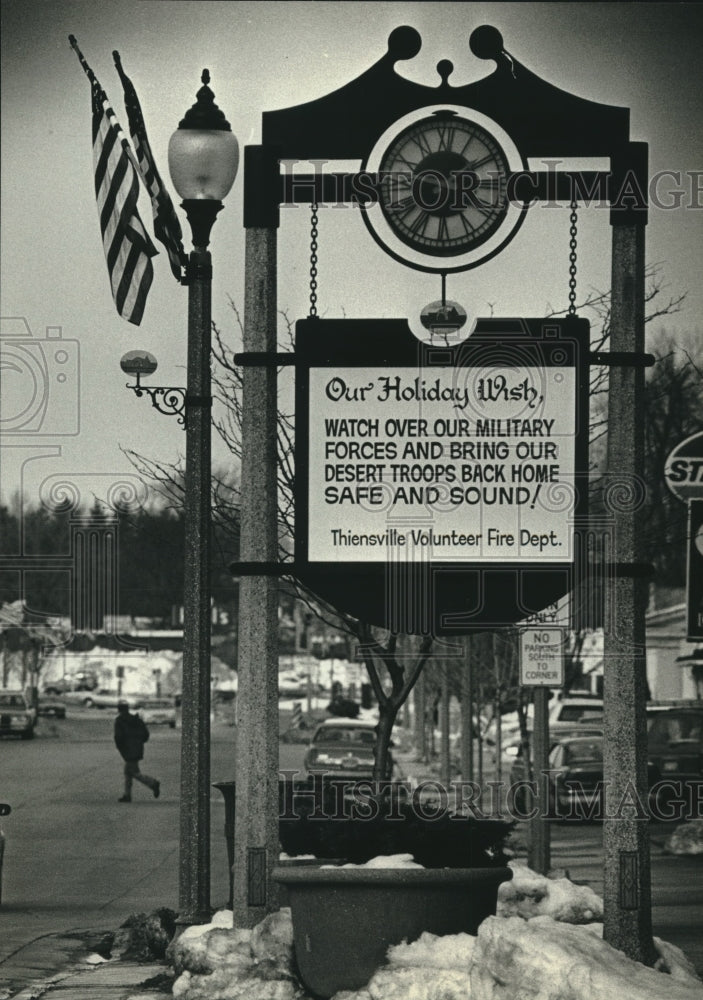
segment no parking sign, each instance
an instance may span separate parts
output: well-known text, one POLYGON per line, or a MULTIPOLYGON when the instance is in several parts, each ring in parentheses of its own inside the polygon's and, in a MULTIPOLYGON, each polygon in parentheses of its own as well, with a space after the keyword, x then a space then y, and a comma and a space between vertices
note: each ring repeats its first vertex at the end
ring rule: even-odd
POLYGON ((521 632, 520 653, 520 682, 521 686, 562 687, 564 683, 564 641, 562 628, 528 628, 521 632))

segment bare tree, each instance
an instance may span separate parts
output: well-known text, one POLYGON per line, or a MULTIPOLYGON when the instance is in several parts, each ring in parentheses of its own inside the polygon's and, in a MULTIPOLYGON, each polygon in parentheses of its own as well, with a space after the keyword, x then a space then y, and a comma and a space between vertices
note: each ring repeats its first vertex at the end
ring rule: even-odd
POLYGON ((52 650, 64 644, 69 636, 69 630, 64 628, 48 616, 36 614, 28 611, 23 601, 19 600, 0 605, 0 651, 2 655, 2 687, 7 687, 11 676, 11 671, 19 676, 19 684, 23 689, 28 687, 34 690, 37 686, 40 673, 52 650))

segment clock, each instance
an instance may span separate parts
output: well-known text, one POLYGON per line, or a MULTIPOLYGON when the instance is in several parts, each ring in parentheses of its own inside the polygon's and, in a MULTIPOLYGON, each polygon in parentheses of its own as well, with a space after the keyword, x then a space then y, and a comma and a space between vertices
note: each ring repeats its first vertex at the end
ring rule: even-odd
POLYGON ((376 156, 377 188, 377 205, 366 209, 364 218, 375 239, 394 257, 421 270, 457 271, 472 267, 498 252, 513 235, 522 220, 522 212, 510 203, 508 180, 516 166, 514 156, 512 165, 501 143, 488 128, 453 111, 442 109, 409 124, 395 135, 376 156))

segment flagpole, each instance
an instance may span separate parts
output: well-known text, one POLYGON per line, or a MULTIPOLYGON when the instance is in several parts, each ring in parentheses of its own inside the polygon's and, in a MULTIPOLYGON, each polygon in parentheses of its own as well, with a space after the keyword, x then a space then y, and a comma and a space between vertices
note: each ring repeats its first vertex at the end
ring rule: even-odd
POLYGON ((122 84, 130 134, 132 138, 137 156, 139 174, 152 202, 155 236, 166 247, 172 272, 176 280, 181 283, 183 269, 188 265, 188 256, 183 247, 181 226, 169 194, 158 171, 148 139, 143 113, 133 83, 124 70, 119 52, 113 49, 113 60, 122 84))
POLYGON ((73 34, 69 34, 68 38, 72 48, 76 54, 83 69, 90 82, 99 85, 95 75, 85 59, 82 52, 79 47, 76 39, 73 34))

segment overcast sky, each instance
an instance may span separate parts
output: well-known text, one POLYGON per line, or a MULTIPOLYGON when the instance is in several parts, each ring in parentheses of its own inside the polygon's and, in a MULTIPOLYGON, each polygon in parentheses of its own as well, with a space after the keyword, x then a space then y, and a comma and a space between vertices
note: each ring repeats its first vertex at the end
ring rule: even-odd
MULTIPOLYGON (((417 81, 437 85, 436 62, 448 58, 454 63, 453 85, 484 77, 494 65, 473 58, 468 45, 471 31, 485 22, 501 29, 508 52, 545 80, 590 100, 631 108, 631 137, 650 143, 650 172, 680 171, 685 193, 682 207, 652 209, 648 231, 647 261, 660 263, 671 294, 688 293, 683 309, 668 325, 682 336, 703 329, 703 191, 692 209, 687 171, 703 171, 702 7, 687 3, 472 3, 178 2, 2 0, 2 317, 25 317, 35 339, 43 338, 47 327, 61 327, 71 366, 79 356, 62 398, 51 398, 43 425, 21 435, 3 435, 1 493, 6 499, 18 485, 21 464, 30 457, 54 451, 25 468, 25 487, 32 498, 48 476, 72 479, 102 494, 111 478, 133 471, 119 447, 131 448, 167 462, 182 453, 185 437, 174 419, 161 416, 126 390, 118 359, 129 349, 143 346, 160 358, 156 384, 181 384, 184 378, 187 292, 173 281, 164 252, 154 260, 155 276, 141 328, 118 317, 110 293, 93 192, 89 87, 66 37, 73 32, 123 123, 127 125, 111 52, 117 48, 139 94, 153 150, 165 178, 168 138, 195 97, 203 67, 211 69, 211 85, 242 146, 260 141, 261 112, 313 100, 358 76, 384 54, 389 31, 404 22, 420 30, 424 46, 416 59, 399 64, 399 71, 417 81), (65 410, 80 403, 76 428, 65 410)), ((320 213, 319 310, 324 316, 414 316, 440 293, 438 277, 418 275, 386 257, 370 238, 356 210, 320 213)), ((449 279, 447 292, 473 316, 488 314, 490 302, 497 315, 540 315, 567 302, 568 208, 533 212, 509 249, 481 268, 449 279)), ((241 174, 213 230, 213 317, 226 332, 235 329, 226 296, 241 304, 244 289, 241 174)), ((285 210, 280 233, 279 305, 294 319, 307 315, 309 210, 285 210)), ((580 227, 579 296, 608 287, 610 233, 607 211, 584 210, 580 227)), ((28 388, 14 377, 3 384, 22 396, 28 388)), ((664 178, 659 191, 666 198, 677 184, 664 178)), ((150 226, 150 208, 143 198, 142 217, 150 226)), ((7 395, 1 416, 8 420, 7 395)))

